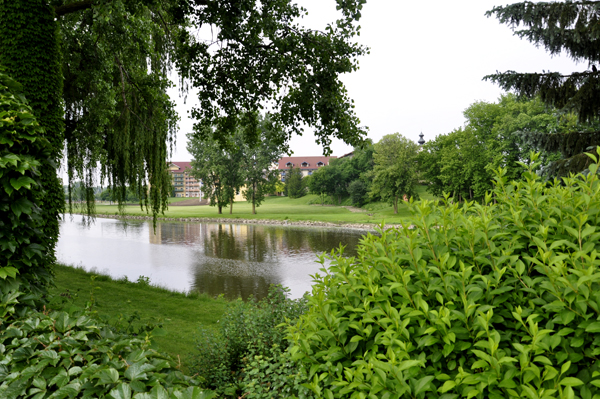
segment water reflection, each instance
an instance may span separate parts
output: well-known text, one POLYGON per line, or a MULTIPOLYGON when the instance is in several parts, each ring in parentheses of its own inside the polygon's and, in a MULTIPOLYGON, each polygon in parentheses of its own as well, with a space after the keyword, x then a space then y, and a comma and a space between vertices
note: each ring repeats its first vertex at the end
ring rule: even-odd
POLYGON ((362 232, 337 229, 250 225, 196 223, 158 223, 155 232, 149 222, 125 221, 100 218, 89 227, 73 220, 61 222, 61 235, 57 250, 59 261, 69 264, 83 265, 87 269, 94 268, 117 277, 125 275, 134 282, 141 275, 150 277, 151 281, 177 290, 196 290, 213 295, 223 294, 228 298, 247 298, 250 294, 260 298, 265 296, 270 284, 280 284, 290 287, 293 297, 298 297, 310 289, 311 279, 310 275, 318 272, 320 265, 316 263, 316 254, 336 248, 341 244, 347 246, 345 254, 353 256, 362 232))

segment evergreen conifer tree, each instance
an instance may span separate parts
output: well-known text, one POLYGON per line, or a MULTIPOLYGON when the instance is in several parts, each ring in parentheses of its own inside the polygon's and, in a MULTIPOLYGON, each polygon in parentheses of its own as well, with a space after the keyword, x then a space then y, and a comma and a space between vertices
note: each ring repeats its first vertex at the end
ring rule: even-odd
POLYGON ((591 159, 583 154, 600 145, 600 132, 597 124, 600 119, 600 73, 596 65, 600 63, 600 1, 566 1, 564 2, 523 2, 505 6, 496 7, 487 13, 488 16, 495 15, 500 22, 508 25, 515 29, 515 35, 528 40, 537 46, 542 46, 553 55, 561 53, 567 54, 576 61, 588 62, 588 70, 565 75, 557 72, 521 73, 510 71, 488 75, 484 79, 497 83, 505 90, 512 90, 521 96, 530 97, 538 96, 547 104, 569 112, 576 112, 581 123, 574 132, 555 134, 528 134, 531 144, 542 150, 551 152, 558 151, 562 153, 563 159, 552 164, 549 169, 550 174, 561 175, 586 169, 591 159))

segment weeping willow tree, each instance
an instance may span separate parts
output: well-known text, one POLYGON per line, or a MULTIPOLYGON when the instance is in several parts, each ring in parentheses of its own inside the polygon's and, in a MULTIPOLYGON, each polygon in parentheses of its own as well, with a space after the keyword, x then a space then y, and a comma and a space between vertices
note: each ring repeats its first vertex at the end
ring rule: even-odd
POLYGON ((367 50, 353 42, 365 0, 335 0, 341 17, 322 31, 306 29, 299 23, 306 10, 288 0, 0 0, 0 62, 7 74, 23 85, 23 92, 52 148, 51 157, 53 164, 42 171, 44 221, 44 236, 48 238, 47 259, 52 263, 58 232, 58 220, 64 208, 64 193, 56 169, 65 160, 71 195, 74 181, 83 181, 88 213, 94 213, 93 186, 106 181, 119 204, 126 200, 128 190, 135 190, 142 203, 155 217, 166 208, 171 187, 166 161, 176 133, 178 118, 167 92, 172 84, 168 78, 171 68, 179 74, 183 89, 192 88, 199 94, 200 106, 192 112, 199 124, 194 133, 202 138, 203 126, 217 126, 222 137, 232 135, 243 120, 239 115, 252 115, 268 104, 280 132, 275 141, 282 143, 307 125, 315 128, 317 140, 328 151, 333 136, 354 146, 362 142, 365 133, 339 75, 358 69, 357 58, 367 50))
POLYGON ((565 111, 576 113, 580 123, 576 132, 545 134, 533 132, 523 135, 531 146, 550 152, 560 152, 564 158, 549 165, 548 172, 552 175, 564 176, 569 173, 585 170, 591 161, 584 153, 595 149, 600 143, 600 74, 596 65, 600 62, 600 1, 567 1, 565 2, 525 2, 493 8, 487 15, 495 15, 499 21, 512 27, 516 35, 544 48, 552 55, 563 53, 567 54, 576 61, 588 62, 588 70, 566 74, 555 72, 529 73, 519 73, 511 71, 489 75, 484 78, 500 85, 504 90, 512 90, 522 96, 531 98, 538 96, 547 104, 565 111))

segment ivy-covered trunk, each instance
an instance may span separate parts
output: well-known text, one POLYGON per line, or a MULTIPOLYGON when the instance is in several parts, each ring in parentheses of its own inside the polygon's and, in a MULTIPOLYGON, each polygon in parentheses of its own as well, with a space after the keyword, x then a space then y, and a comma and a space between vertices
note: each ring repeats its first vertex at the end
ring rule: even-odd
POLYGON ((45 259, 43 267, 48 271, 55 260, 55 247, 59 234, 59 217, 64 208, 64 195, 61 182, 57 175, 57 167, 60 163, 64 140, 62 94, 63 85, 61 72, 58 27, 52 7, 45 0, 0 0, 0 65, 6 68, 7 74, 23 85, 23 92, 51 146, 51 159, 56 165, 40 168, 43 193, 36 205, 42 209, 41 232, 31 239, 45 247, 45 259))

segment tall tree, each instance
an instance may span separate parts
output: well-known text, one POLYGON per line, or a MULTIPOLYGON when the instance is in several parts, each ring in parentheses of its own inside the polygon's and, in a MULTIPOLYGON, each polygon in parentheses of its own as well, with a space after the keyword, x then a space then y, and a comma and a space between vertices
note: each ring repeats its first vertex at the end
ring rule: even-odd
POLYGON ((383 138, 374 146, 374 158, 373 181, 371 189, 372 194, 379 196, 384 200, 389 201, 393 206, 395 215, 398 213, 398 204, 400 199, 405 195, 413 198, 417 195, 415 189, 417 179, 416 158, 419 146, 398 133, 383 136, 383 138))
MULTIPOLYGON (((231 200, 231 190, 228 186, 227 180, 234 180, 227 174, 231 172, 230 163, 231 157, 227 150, 222 147, 218 140, 213 137, 214 133, 212 129, 204 127, 204 129, 211 131, 202 135, 208 138, 200 139, 197 135, 188 134, 189 139, 187 148, 193 158, 191 163, 192 171, 191 173, 194 177, 202 182, 202 188, 205 198, 208 198, 211 206, 216 206, 218 210, 218 214, 222 214, 222 208, 228 205, 231 200)), ((233 171, 236 176, 239 171, 233 171)))
POLYGON ((327 194, 333 190, 329 186, 331 182, 330 175, 328 172, 329 165, 322 167, 313 172, 308 181, 308 188, 311 194, 315 194, 319 196, 321 200, 321 204, 324 205, 324 200, 327 194))
POLYGON ((289 169, 288 173, 286 174, 285 189, 286 194, 291 198, 299 198, 304 196, 306 187, 302 172, 300 168, 292 166, 289 169))
POLYGON ((541 2, 537 3, 527 1, 510 5, 496 7, 487 13, 488 16, 495 15, 499 20, 515 29, 515 35, 528 40, 537 46, 542 46, 553 55, 561 53, 568 55, 576 61, 588 63, 588 70, 566 74, 555 72, 529 73, 519 73, 512 71, 490 75, 483 78, 498 83, 504 90, 513 90, 521 96, 531 97, 538 96, 547 104, 557 108, 576 112, 581 123, 591 122, 591 126, 582 126, 576 131, 531 136, 531 144, 550 152, 561 151, 563 159, 553 163, 549 169, 552 174, 559 175, 585 170, 591 161, 584 153, 600 144, 600 133, 597 123, 600 118, 600 72, 596 64, 600 63, 600 54, 598 42, 599 2, 590 1, 541 2))
POLYGON ((274 192, 276 183, 279 181, 279 171, 271 166, 284 154, 288 152, 287 144, 281 145, 277 143, 276 138, 278 134, 277 128, 268 116, 259 120, 259 126, 260 132, 256 141, 246 144, 243 156, 245 173, 245 188, 243 192, 245 199, 252 204, 252 214, 256 214, 256 207, 259 207, 264 200, 266 194, 274 192))

